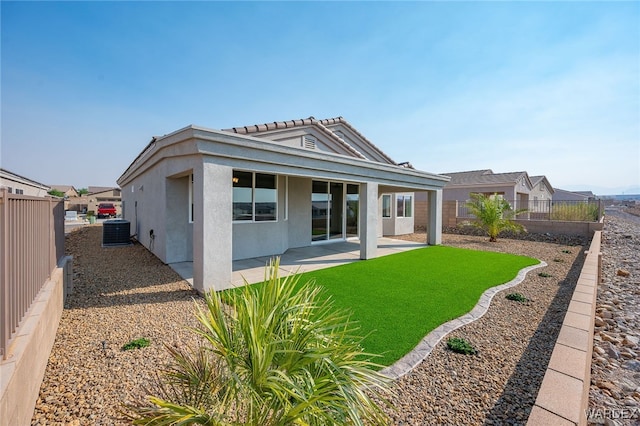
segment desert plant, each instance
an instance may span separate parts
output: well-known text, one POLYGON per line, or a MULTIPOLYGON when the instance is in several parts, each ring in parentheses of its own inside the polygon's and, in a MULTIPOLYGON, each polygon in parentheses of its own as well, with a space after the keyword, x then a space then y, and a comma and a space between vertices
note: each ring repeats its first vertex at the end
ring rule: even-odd
POLYGON ((552 277, 552 275, 548 273, 544 272, 541 272, 537 274, 539 275, 537 276, 545 278, 550 277, 552 277))
POLYGON ((470 194, 471 200, 465 204, 469 211, 476 219, 472 222, 464 224, 469 224, 483 230, 488 233, 491 242, 497 241, 497 237, 501 231, 506 230, 517 232, 521 232, 525 230, 523 226, 513 221, 516 216, 527 211, 526 209, 513 210, 508 202, 496 194, 492 196, 487 196, 474 193, 470 194))
POLYGON ((453 337, 447 340, 447 345, 448 349, 454 352, 468 355, 472 355, 477 354, 477 351, 466 339, 453 337))
POLYGON ((150 341, 146 338, 140 338, 131 341, 123 345, 121 349, 124 351, 129 350, 135 349, 139 349, 150 345, 150 341))
POLYGON ((279 278, 279 260, 274 260, 265 270, 265 283, 227 292, 223 296, 212 291, 205 295, 206 307, 196 309, 200 327, 194 330, 202 339, 202 346, 195 348, 167 348, 173 359, 172 365, 159 373, 159 396, 149 397, 150 404, 133 407, 131 416, 136 424, 285 425, 364 424, 387 424, 387 417, 371 396, 384 401, 384 393, 389 390, 390 380, 374 370, 379 366, 371 361, 372 355, 363 353, 356 326, 350 321, 348 312, 336 310, 322 289, 310 282, 301 285, 298 274, 279 278))
POLYGON ((506 299, 514 301, 521 303, 525 303, 529 301, 529 299, 520 293, 512 293, 505 295, 506 299))
POLYGON ((591 203, 559 201, 554 203, 552 207, 551 220, 566 221, 598 221, 600 211, 600 207, 598 203, 591 203))

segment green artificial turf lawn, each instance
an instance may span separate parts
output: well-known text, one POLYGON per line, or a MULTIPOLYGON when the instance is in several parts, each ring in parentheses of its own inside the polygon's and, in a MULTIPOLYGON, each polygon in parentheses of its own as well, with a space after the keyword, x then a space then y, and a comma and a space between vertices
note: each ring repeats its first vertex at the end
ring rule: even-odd
POLYGON ((512 280, 522 268, 539 263, 536 259, 508 254, 470 250, 443 246, 433 246, 302 274, 300 282, 314 281, 325 288, 334 301, 335 307, 348 309, 353 312, 352 319, 358 322, 363 336, 367 336, 363 342, 365 352, 383 355, 375 361, 384 365, 390 365, 413 349, 423 337, 441 324, 465 314, 474 307, 485 290, 512 280))

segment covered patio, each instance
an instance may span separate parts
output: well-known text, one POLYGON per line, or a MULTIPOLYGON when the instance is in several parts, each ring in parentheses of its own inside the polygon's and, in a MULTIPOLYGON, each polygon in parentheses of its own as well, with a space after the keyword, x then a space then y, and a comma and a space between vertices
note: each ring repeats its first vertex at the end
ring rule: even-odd
MULTIPOLYGON (((342 265, 360 260, 360 240, 355 239, 331 244, 323 244, 289 249, 280 256, 280 273, 285 276, 297 271, 306 272, 342 265)), ((233 262, 231 287, 243 286, 245 280, 251 284, 260 282, 264 279, 265 267, 273 256, 264 256, 254 258, 238 260, 233 262)), ((377 251, 378 257, 393 254, 428 246, 427 244, 381 237, 377 241, 377 251)), ((193 262, 177 262, 168 265, 193 287, 193 262)))

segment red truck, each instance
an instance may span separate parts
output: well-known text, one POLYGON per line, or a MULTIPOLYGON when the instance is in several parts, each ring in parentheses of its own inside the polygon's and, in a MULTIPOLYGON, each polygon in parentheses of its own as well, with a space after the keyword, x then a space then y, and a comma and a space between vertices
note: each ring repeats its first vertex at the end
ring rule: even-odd
POLYGON ((97 213, 97 217, 99 218, 110 217, 116 217, 116 209, 114 204, 112 203, 100 203, 98 207, 97 213))

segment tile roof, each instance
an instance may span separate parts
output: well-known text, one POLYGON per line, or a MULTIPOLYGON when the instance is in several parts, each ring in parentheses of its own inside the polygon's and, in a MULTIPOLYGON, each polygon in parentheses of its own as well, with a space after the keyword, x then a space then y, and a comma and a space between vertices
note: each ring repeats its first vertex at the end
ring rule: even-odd
POLYGON ((4 178, 13 180, 14 179, 23 180, 24 182, 32 184, 36 186, 41 186, 44 190, 45 188, 49 189, 52 187, 28 178, 12 172, 6 169, 2 168, 0 168, 0 176, 4 177, 4 178))
POLYGON ((312 116, 307 118, 292 120, 259 124, 239 127, 235 127, 228 129, 221 129, 224 131, 242 134, 249 134, 277 130, 308 126, 314 126, 340 145, 359 158, 366 159, 364 155, 340 137, 327 127, 336 124, 341 124, 348 128, 355 134, 369 145, 373 150, 392 164, 398 164, 387 155, 358 131, 347 121, 343 117, 339 117, 323 119, 319 120, 312 116))
POLYGON ((528 180, 528 174, 524 171, 504 173, 494 173, 489 169, 483 170, 449 173, 443 173, 441 174, 452 178, 446 186, 452 186, 457 185, 461 186, 478 185, 512 184, 517 183, 524 175, 528 180))
POLYGON ((65 193, 68 191, 73 189, 73 190, 77 192, 77 191, 74 186, 70 185, 48 185, 54 190, 56 190, 65 193))
POLYGON ((89 186, 87 190, 88 190, 89 193, 96 193, 108 191, 116 189, 119 190, 121 189, 118 187, 109 187, 93 186, 89 186))
POLYGON ((540 175, 542 176, 530 176, 530 180, 531 180, 533 186, 537 185, 539 182, 546 178, 544 175, 540 175))

